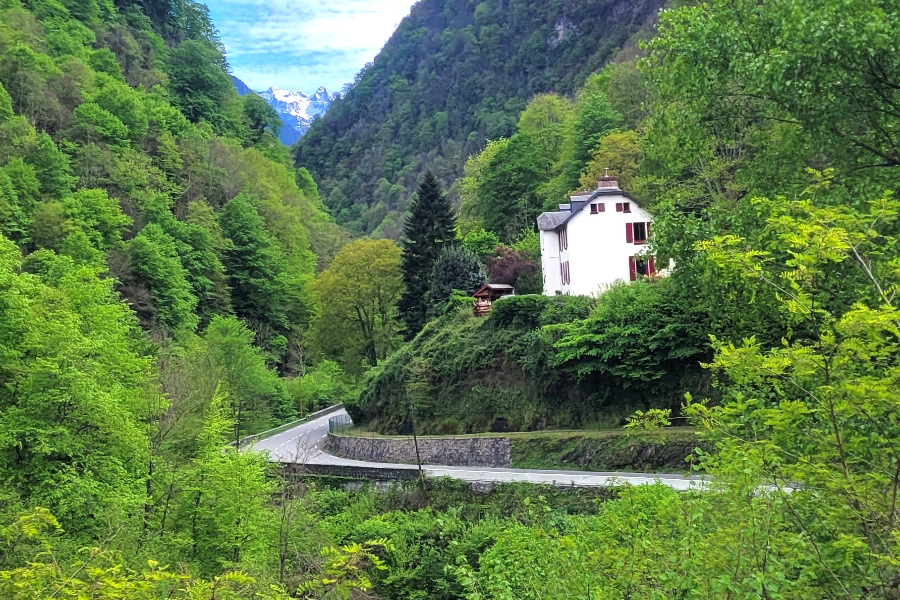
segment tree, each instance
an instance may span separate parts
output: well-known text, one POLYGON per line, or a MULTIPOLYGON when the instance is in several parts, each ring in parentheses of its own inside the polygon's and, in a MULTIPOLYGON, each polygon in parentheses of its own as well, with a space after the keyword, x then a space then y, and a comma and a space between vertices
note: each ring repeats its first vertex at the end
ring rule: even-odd
POLYGON ((122 212, 117 200, 110 198, 105 190, 99 189, 81 189, 65 198, 62 203, 65 216, 72 224, 82 230, 96 247, 101 250, 107 250, 120 242, 122 233, 132 222, 130 218, 122 212))
POLYGON ((504 242, 512 242, 520 236, 522 231, 532 227, 536 218, 543 210, 544 202, 539 193, 539 188, 550 179, 552 174, 533 137, 529 134, 521 132, 511 138, 507 144, 496 152, 478 188, 479 209, 485 229, 495 232, 504 242))
POLYGON ((153 318, 173 331, 184 329, 191 330, 195 329, 199 320, 194 311, 197 305, 197 298, 193 294, 184 269, 178 254, 175 240, 164 232, 159 225, 152 223, 145 227, 127 246, 134 274, 147 285, 154 308, 153 318))
POLYGON ((478 257, 466 248, 454 245, 444 245, 433 266, 430 287, 430 298, 431 310, 439 312, 442 305, 449 301, 454 290, 461 291, 469 295, 473 293, 484 284, 486 279, 484 269, 478 257))
POLYGON ((21 273, 21 255, 12 242, 0 236, 0 344, 4 358, 0 367, 0 460, 0 476, 4 489, 54 510, 72 532, 96 533, 110 511, 128 513, 140 506, 147 459, 147 440, 137 415, 152 390, 152 359, 143 354, 135 317, 113 289, 113 280, 100 278, 101 269, 75 266, 72 260, 45 251, 40 275, 21 273))
POLYGON ((767 544, 774 552, 807 557, 810 581, 815 581, 821 597, 854 597, 860 589, 866 597, 891 598, 896 595, 897 565, 890 557, 897 553, 896 499, 900 493, 900 479, 896 459, 898 431, 896 392, 900 383, 900 370, 896 360, 898 345, 898 249, 896 237, 887 233, 896 227, 900 206, 890 194, 875 198, 866 209, 818 207, 815 187, 800 200, 760 199, 756 203, 768 226, 755 243, 733 235, 720 235, 697 245, 718 276, 737 277, 751 288, 772 287, 779 292, 781 316, 794 326, 795 334, 769 350, 752 338, 736 343, 715 340, 716 356, 710 367, 726 383, 721 404, 689 402, 689 411, 717 443, 720 453, 708 463, 739 494, 764 485, 789 526, 792 535, 767 544))
POLYGON ((260 142, 264 133, 269 133, 277 139, 282 126, 282 122, 276 110, 269 105, 266 101, 256 94, 251 93, 243 97, 243 104, 244 122, 250 132, 250 144, 256 144, 260 142))
POLYGON ((579 184, 580 177, 591 161, 592 154, 597 148, 602 137, 622 125, 622 116, 614 110, 603 90, 603 79, 601 75, 594 74, 589 78, 578 95, 575 106, 575 120, 573 126, 573 132, 575 140, 573 159, 568 166, 567 173, 567 179, 570 189, 576 189, 579 184))
POLYGON ((341 249, 328 269, 322 272, 311 285, 311 291, 317 297, 318 311, 311 327, 311 334, 315 346, 327 357, 341 363, 345 371, 358 376, 364 366, 374 367, 398 347, 397 306, 403 290, 400 248, 390 240, 362 240, 353 241, 341 249))
POLYGON ((524 282, 539 271, 539 266, 523 251, 518 251, 512 248, 500 245, 486 260, 488 272, 488 278, 491 283, 506 284, 516 287, 518 293, 533 293, 540 290, 519 290, 520 279, 524 282))
POLYGON ((277 374, 268 368, 260 350, 253 346, 254 334, 239 320, 233 317, 225 317, 217 315, 212 320, 203 335, 206 346, 205 358, 216 379, 221 382, 228 395, 228 405, 231 413, 230 419, 233 424, 233 438, 236 443, 242 436, 267 429, 276 421, 283 422, 296 414, 277 374))
POLYGON ((266 324, 278 330, 286 328, 287 289, 284 279, 284 255, 267 229, 256 208, 247 195, 239 195, 227 203, 221 212, 220 221, 223 232, 232 243, 226 252, 225 263, 232 292, 232 304, 237 315, 257 322, 266 324))
POLYGON ((593 152, 591 161, 582 175, 580 182, 584 189, 593 189, 597 184, 599 178, 605 175, 608 169, 610 175, 617 177, 621 189, 632 192, 635 179, 638 174, 642 157, 638 133, 631 131, 610 133, 599 139, 598 146, 593 152))
POLYGON ((206 41, 187 40, 176 47, 172 52, 169 64, 169 87, 172 92, 172 101, 191 122, 203 120, 218 126, 223 120, 223 107, 227 98, 231 95, 236 96, 233 85, 225 69, 224 58, 218 49, 206 41))
POLYGON ((419 187, 417 196, 410 205, 409 214, 405 220, 402 242, 402 270, 405 289, 398 305, 401 318, 405 325, 405 336, 410 340, 423 327, 427 319, 428 296, 432 269, 443 245, 453 240, 456 234, 456 222, 452 206, 441 190, 437 179, 429 171, 419 187))
POLYGON ((499 237, 492 232, 479 228, 470 230, 463 238, 462 242, 462 246, 474 254, 481 260, 482 260, 492 253, 500 243, 499 237))

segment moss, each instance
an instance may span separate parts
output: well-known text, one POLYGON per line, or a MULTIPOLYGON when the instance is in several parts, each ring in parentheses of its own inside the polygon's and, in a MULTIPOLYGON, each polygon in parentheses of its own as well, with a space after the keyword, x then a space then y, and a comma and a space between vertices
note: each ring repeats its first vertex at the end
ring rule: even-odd
POLYGON ((685 472, 691 470, 690 458, 698 447, 708 452, 713 450, 708 442, 702 442, 694 432, 681 430, 677 431, 661 430, 630 435, 624 433, 612 433, 603 436, 572 434, 513 438, 511 453, 512 463, 514 468, 584 470, 589 471, 676 472, 685 472))

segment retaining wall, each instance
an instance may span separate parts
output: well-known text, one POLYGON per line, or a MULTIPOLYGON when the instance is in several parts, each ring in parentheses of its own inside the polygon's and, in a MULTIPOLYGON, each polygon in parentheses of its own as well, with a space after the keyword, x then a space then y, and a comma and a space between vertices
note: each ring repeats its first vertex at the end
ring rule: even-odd
MULTIPOLYGON (((509 438, 499 437, 475 437, 471 438, 419 438, 418 443, 422 464, 427 465, 501 467, 511 467, 511 442, 509 438)), ((417 463, 414 441, 410 438, 373 438, 340 436, 328 434, 325 444, 325 451, 340 457, 362 461, 388 463, 413 464, 417 463)))

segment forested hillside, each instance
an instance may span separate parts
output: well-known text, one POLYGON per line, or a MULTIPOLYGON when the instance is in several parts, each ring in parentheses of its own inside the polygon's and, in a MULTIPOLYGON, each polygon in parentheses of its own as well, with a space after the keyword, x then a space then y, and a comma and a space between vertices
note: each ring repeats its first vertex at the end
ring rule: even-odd
POLYGON ((372 64, 359 73, 351 89, 310 130, 294 150, 296 164, 309 169, 321 187, 323 199, 338 221, 354 231, 392 238, 399 237, 403 214, 422 174, 431 169, 447 186, 460 175, 467 156, 482 149, 486 142, 514 134, 519 114, 532 96, 546 91, 573 94, 591 73, 598 71, 634 33, 654 20, 664 0, 511 1, 424 0, 416 4, 372 64))
MULTIPOLYGON (((16 600, 313 599, 569 600, 575 598, 804 599, 897 600, 900 587, 900 243, 900 0, 709 0, 666 11, 641 54, 596 71, 606 56, 600 31, 582 48, 561 16, 591 9, 638 26, 644 4, 472 4, 419 4, 375 66, 364 72, 344 107, 316 126, 320 142, 344 109, 380 111, 392 119, 359 121, 331 144, 319 175, 352 183, 359 197, 418 187, 400 245, 385 239, 352 240, 327 215, 313 179, 277 141, 278 119, 261 98, 236 96, 214 28, 202 4, 89 0, 0 0, 0 598, 16 600), (657 484, 586 490, 501 485, 486 494, 456 482, 430 479, 380 492, 348 479, 315 477, 271 464, 263 453, 238 451, 228 443, 336 400, 380 431, 456 432, 627 423, 621 445, 633 430, 692 424, 701 440, 684 469, 701 469, 710 478, 683 492, 657 484), (471 289, 489 278, 534 292, 539 244, 531 225, 536 211, 573 187, 590 185, 607 166, 654 217, 648 252, 674 262, 669 275, 613 286, 598 298, 522 296, 498 300, 487 319, 472 315, 471 289), (426 114, 404 89, 437 89, 434 108, 456 94, 426 66, 446 44, 473 43, 446 72, 478 87, 479 103, 426 114), (389 152, 394 148, 434 148, 445 131, 444 155, 464 159, 458 214, 424 165, 448 175, 437 156, 389 152), (374 162, 342 172, 353 147, 374 162), (501 22, 520 25, 537 35, 509 37, 501 22), (503 54, 481 54, 496 41, 503 54)), ((365 231, 384 221, 361 209, 344 220, 365 231)))

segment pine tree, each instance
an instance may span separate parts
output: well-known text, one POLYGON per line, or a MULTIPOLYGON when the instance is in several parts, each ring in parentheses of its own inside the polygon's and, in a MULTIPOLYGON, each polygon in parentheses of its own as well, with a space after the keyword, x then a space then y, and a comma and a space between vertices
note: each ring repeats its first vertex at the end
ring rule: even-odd
POLYGON ((453 240, 456 233, 456 219, 450 202, 442 192, 439 183, 432 173, 428 172, 419 187, 416 198, 411 202, 409 213, 405 221, 402 243, 402 268, 405 291, 398 305, 400 315, 406 327, 405 334, 408 340, 415 336, 425 324, 427 319, 428 297, 433 267, 443 245, 453 240))

